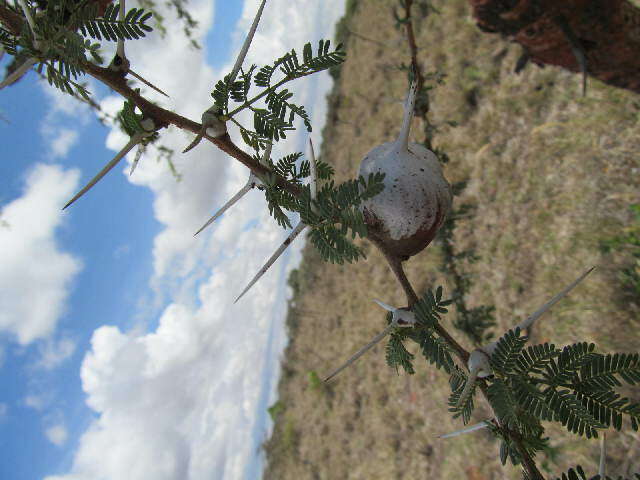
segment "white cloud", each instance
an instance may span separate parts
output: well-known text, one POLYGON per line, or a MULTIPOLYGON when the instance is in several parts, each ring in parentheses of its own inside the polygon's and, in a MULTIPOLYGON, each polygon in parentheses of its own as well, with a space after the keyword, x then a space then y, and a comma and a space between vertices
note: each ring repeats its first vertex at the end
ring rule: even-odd
POLYGON ((50 339, 43 341, 38 347, 40 357, 36 363, 36 366, 47 370, 51 370, 59 366, 75 352, 76 348, 76 343, 71 339, 67 338, 63 338, 57 341, 50 339))
MULTIPOLYGON (((45 80, 40 82, 45 95, 49 100, 49 109, 40 126, 40 132, 48 144, 48 151, 45 158, 49 160, 57 160, 66 157, 71 149, 75 146, 79 138, 79 132, 91 119, 90 108, 69 95, 49 86, 45 80)), ((94 83, 89 79, 89 84, 94 83)))
POLYGON ((50 427, 45 430, 45 434, 48 440, 52 443, 57 446, 63 446, 67 442, 68 436, 68 432, 66 428, 63 424, 57 424, 50 427))
MULTIPOLYGON (((46 480, 132 479, 183 480, 260 478, 257 447, 263 439, 267 404, 273 399, 280 354, 286 342, 283 312, 287 257, 282 257, 242 301, 234 306, 232 301, 286 235, 269 217, 261 192, 253 191, 213 226, 194 240, 193 234, 205 220, 246 181, 248 171, 205 141, 188 155, 176 154, 175 160, 183 178, 179 183, 149 153, 143 157, 131 181, 154 191, 154 215, 164 228, 154 241, 154 284, 164 286, 170 299, 153 332, 126 332, 108 325, 94 331, 91 350, 84 359, 81 375, 88 405, 99 415, 81 438, 69 473, 46 480)), ((180 37, 161 40, 133 42, 128 52, 136 71, 171 95, 173 100, 155 97, 161 103, 196 120, 211 103, 209 92, 221 74, 202 64, 207 52, 193 52, 180 37)), ((293 47, 299 48, 321 28, 326 36, 332 36, 334 23, 343 12, 343 0, 304 0, 293 4, 285 0, 269 0, 248 60, 262 65, 293 47)), ((323 111, 328 77, 312 78, 293 86, 299 95, 298 102, 323 111)), ((162 131, 162 144, 180 151, 193 138, 171 129, 162 131)), ((205 30, 212 24, 211 2, 203 0, 190 4, 205 30)), ((257 8, 259 0, 245 1, 240 29, 246 31, 257 8)), ((305 139, 305 132, 291 137, 283 149, 288 153, 300 149, 305 139)), ((110 148, 118 149, 127 141, 119 131, 113 131, 106 142, 110 148)), ((314 138, 318 143, 322 124, 316 120, 314 138)), ((234 48, 238 49, 245 33, 237 35, 234 48)), ((103 104, 121 105, 122 101, 109 98, 103 104)), ((240 138, 233 129, 230 135, 240 138)))
POLYGON ((45 395, 30 394, 25 397, 24 401, 25 405, 38 411, 42 411, 49 402, 45 395))
POLYGON ((64 313, 72 281, 81 269, 81 262, 75 257, 61 250, 57 243, 55 236, 65 217, 60 208, 77 187, 79 175, 77 170, 63 170, 60 166, 37 164, 27 177, 23 195, 4 206, 0 214, 10 227, 0 229, 0 323, 0 331, 8 332, 16 336, 19 343, 23 345, 48 336, 53 332, 58 321, 64 313))
POLYGON ((77 142, 79 135, 77 131, 66 128, 61 128, 56 132, 56 136, 51 143, 52 152, 53 158, 58 158, 65 157, 71 149, 77 142))

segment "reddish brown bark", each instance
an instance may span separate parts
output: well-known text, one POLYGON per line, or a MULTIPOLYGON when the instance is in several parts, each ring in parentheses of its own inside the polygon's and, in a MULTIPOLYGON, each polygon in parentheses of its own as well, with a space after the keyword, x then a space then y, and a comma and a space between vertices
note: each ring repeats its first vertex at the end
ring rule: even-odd
POLYGON ((523 46, 533 62, 539 65, 554 65, 579 73, 581 67, 576 57, 575 42, 586 58, 586 66, 588 74, 608 84, 627 89, 640 93, 640 10, 627 0, 469 0, 478 26, 483 31, 501 34, 523 46))

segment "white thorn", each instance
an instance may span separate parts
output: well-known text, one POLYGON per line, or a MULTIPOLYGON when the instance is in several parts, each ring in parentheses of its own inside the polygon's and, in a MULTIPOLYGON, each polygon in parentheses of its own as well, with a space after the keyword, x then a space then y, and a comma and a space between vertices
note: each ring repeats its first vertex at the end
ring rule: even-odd
POLYGON ((252 41, 259 22, 265 5, 267 0, 263 0, 254 19, 254 20, 243 45, 239 53, 229 78, 230 78, 229 82, 232 83, 234 82, 237 74, 240 69, 245 58, 252 41))
POLYGON ((262 268, 258 272, 234 302, 237 303, 239 299, 247 293, 249 289, 253 286, 278 258, 303 230, 307 227, 303 222, 299 222, 287 238, 268 260, 262 268))
POLYGON ((209 135, 214 138, 224 135, 227 131, 225 123, 218 119, 215 104, 204 112, 201 117, 201 129, 192 142, 184 149, 182 153, 186 153, 199 144, 205 134, 209 135), (207 132, 208 129, 213 129, 212 133, 207 132))
POLYGON ((182 153, 186 153, 192 149, 199 144, 203 137, 205 128, 203 124, 202 131, 198 133, 194 139, 182 152, 182 153))
POLYGON ((390 312, 395 312, 396 308, 389 305, 377 299, 374 299, 374 303, 375 302, 384 309, 390 312))
POLYGON ((232 206, 244 196, 253 186, 250 176, 250 180, 228 201, 193 235, 195 236, 197 235, 211 224, 224 213, 232 206))
POLYGON ((596 266, 592 267, 584 273, 577 279, 556 295, 533 314, 529 317, 517 325, 521 331, 523 331, 530 327, 535 321, 560 300, 565 296, 576 286, 590 273, 595 269, 596 266))
POLYGON ((414 80, 409 90, 406 101, 402 126, 398 138, 397 143, 398 147, 404 150, 408 149, 408 142, 411 124, 414 114, 415 99, 418 83, 414 80))
POLYGON ((33 65, 37 63, 37 59, 31 57, 26 60, 23 64, 10 74, 0 83, 0 90, 14 83, 27 73, 27 72, 33 65))
POLYGON ((160 89, 129 68, 127 72, 146 85, 168 98, 170 98, 170 96, 160 89))
POLYGON ((309 139, 310 151, 310 165, 311 181, 310 185, 311 195, 311 199, 315 200, 317 196, 317 168, 316 161, 313 144, 311 138, 309 139))
POLYGON ((328 382, 330 380, 343 370, 349 366, 368 351, 376 344, 382 340, 385 336, 389 334, 394 327, 394 324, 389 324, 385 329, 374 337, 368 344, 363 347, 346 361, 346 362, 336 369, 324 379, 324 382, 328 382))
POLYGON ((602 432, 601 447, 600 457, 599 464, 599 473, 601 480, 605 480, 606 470, 606 432, 602 432))
POLYGON ((488 421, 483 421, 479 423, 447 434, 439 435, 438 438, 444 439, 453 437, 468 433, 479 430, 483 428, 487 428, 489 425, 488 421))
POLYGON ((97 183, 103 177, 132 149, 145 137, 141 134, 135 134, 129 141, 115 156, 112 160, 108 162, 98 174, 64 206, 62 210, 66 209, 83 195, 97 183))
POLYGON ((141 143, 138 148, 136 155, 132 164, 130 172, 130 177, 133 174, 137 166, 142 154, 145 149, 143 144, 141 143))
POLYGON ((38 50, 40 50, 39 42, 36 38, 35 22, 30 10, 25 1, 26 0, 18 0, 19 3, 25 15, 28 24, 33 34, 34 40, 34 47, 38 50))
POLYGON ((463 390, 455 406, 458 407, 464 403, 472 390, 476 380, 478 374, 479 368, 475 367, 471 369, 463 390))

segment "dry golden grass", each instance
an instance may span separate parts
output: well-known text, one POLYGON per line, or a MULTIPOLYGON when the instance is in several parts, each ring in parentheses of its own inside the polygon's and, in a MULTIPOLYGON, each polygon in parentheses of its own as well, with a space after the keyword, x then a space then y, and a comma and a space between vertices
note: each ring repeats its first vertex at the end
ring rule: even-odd
MULTIPOLYGON (((533 333, 533 342, 551 341, 559 345, 585 339, 596 343, 600 351, 640 351, 640 306, 622 293, 617 271, 629 259, 620 253, 603 255, 598 243, 620 232, 630 220, 629 204, 639 203, 640 97, 590 80, 587 99, 580 96, 580 77, 555 69, 530 66, 518 76, 512 73, 520 49, 495 36, 482 33, 474 26, 466 0, 434 0, 440 13, 418 21, 417 38, 423 69, 446 72, 447 84, 432 91, 430 120, 441 126, 434 142, 451 156, 445 172, 451 182, 468 179, 470 183, 458 201, 476 204, 475 215, 456 224, 455 243, 457 251, 473 246, 481 260, 461 266, 475 281, 467 299, 468 305, 494 304, 500 329, 531 312, 592 264, 598 266, 596 272, 540 322, 533 333), (447 119, 459 122, 455 128, 444 125, 447 119)), ((325 388, 309 378, 309 372, 327 373, 384 328, 384 312, 372 302, 373 297, 398 306, 406 300, 379 253, 365 243, 369 258, 355 265, 339 266, 322 263, 309 245, 296 278, 298 292, 289 312, 290 338, 278 393, 282 407, 272 437, 267 443, 267 479, 483 479, 520 478, 517 468, 500 466, 497 442, 483 431, 443 442, 435 436, 461 427, 461 422, 451 420, 445 404, 449 389, 446 375, 416 358, 416 375, 397 374, 384 363, 384 341, 325 388)), ((335 166, 339 181, 355 176, 360 159, 375 145, 394 139, 399 129, 407 75, 394 67, 410 61, 402 30, 396 30, 391 12, 392 0, 360 0, 348 23, 351 30, 376 42, 352 34, 347 40, 348 57, 331 97, 322 158, 335 166)), ((542 454, 538 460, 543 471, 556 474, 578 462, 595 474, 598 443, 573 436, 554 426, 549 429, 555 458, 542 454)), ((447 279, 438 270, 440 250, 436 243, 405 264, 410 279, 419 292, 442 283, 447 291, 447 279)), ((640 437, 627 433, 611 433, 609 471, 618 475, 628 468, 640 471, 640 437)), ((443 322, 468 348, 472 345, 450 325, 456 313, 451 312, 443 322)), ((480 398, 474 416, 477 422, 490 414, 480 398)), ((413 139, 422 141, 420 120, 413 125, 413 139)))

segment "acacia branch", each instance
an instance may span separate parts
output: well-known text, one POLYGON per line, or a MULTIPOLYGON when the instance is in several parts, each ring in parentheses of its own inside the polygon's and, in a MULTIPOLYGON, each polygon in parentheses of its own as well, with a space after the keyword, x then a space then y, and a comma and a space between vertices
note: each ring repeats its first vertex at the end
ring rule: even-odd
MULTIPOLYGON (((197 134, 203 130, 201 124, 159 106, 148 100, 139 93, 127 85, 127 81, 120 72, 115 72, 109 69, 100 67, 90 62, 85 62, 81 66, 87 73, 135 104, 145 116, 151 118, 159 129, 173 125, 181 129, 197 134)), ((246 166, 258 177, 263 178, 268 175, 274 176, 278 186, 296 196, 300 195, 301 191, 299 187, 290 183, 284 178, 262 165, 241 149, 233 142, 228 134, 215 138, 209 136, 205 134, 204 137, 220 149, 246 166)), ((5 4, 0 4, 0 21, 6 29, 16 36, 20 35, 24 20, 22 16, 12 10, 5 4)))
MULTIPOLYGON (((404 0, 402 4, 405 11, 404 23, 406 28, 407 42, 410 50, 412 67, 419 89, 423 86, 424 76, 417 59, 418 50, 414 34, 411 9, 414 0, 404 0)), ((418 301, 417 295, 406 275, 402 266, 402 261, 394 255, 390 254, 381 242, 375 242, 383 253, 390 267, 406 294, 410 307, 418 301)), ((532 457, 528 453, 523 445, 522 438, 519 434, 501 426, 502 431, 511 438, 522 460, 522 464, 531 480, 544 480, 532 457)), ((469 358, 469 352, 460 345, 455 339, 440 323, 435 321, 434 329, 440 337, 444 339, 466 366, 469 358)), ((485 398, 493 410, 488 398, 488 390, 485 380, 477 379, 478 383, 485 398)), ((421 113, 425 121, 429 124, 427 110, 421 113)), ((427 140, 431 147, 431 138, 427 140)))

